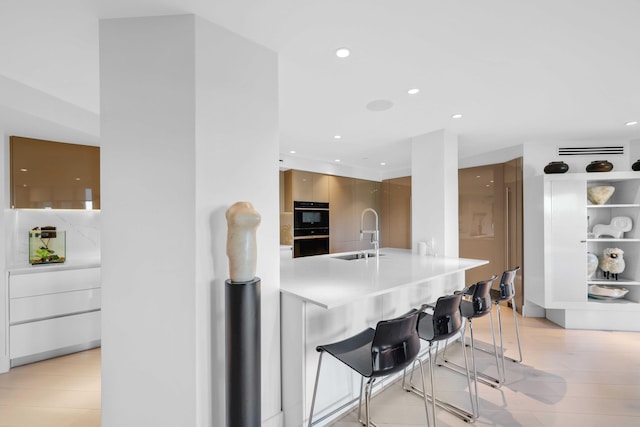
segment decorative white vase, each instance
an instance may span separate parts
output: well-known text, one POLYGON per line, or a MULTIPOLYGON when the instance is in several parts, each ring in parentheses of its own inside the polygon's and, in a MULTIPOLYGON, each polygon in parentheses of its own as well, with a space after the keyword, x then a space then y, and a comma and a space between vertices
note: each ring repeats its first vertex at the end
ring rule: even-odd
POLYGON ((589 279, 593 278, 594 274, 595 274, 599 264, 599 262, 598 258, 594 253, 588 252, 587 255, 587 275, 588 279, 589 279))
POLYGON ((615 191, 615 186, 595 186, 587 188, 587 197, 590 202, 597 205, 601 205, 607 202, 612 195, 615 191))

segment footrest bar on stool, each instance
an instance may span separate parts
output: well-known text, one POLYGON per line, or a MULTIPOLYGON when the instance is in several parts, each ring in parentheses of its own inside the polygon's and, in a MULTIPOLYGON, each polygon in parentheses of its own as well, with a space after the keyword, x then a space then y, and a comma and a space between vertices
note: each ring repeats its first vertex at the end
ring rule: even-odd
MULTIPOLYGON (((502 384, 499 380, 486 374, 482 373, 477 373, 477 381, 494 388, 500 388, 502 384)), ((446 360, 439 363, 439 366, 445 367, 464 375, 466 375, 466 370, 460 365, 454 362, 446 360)))
MULTIPOLYGON (((469 423, 473 423, 475 419, 474 415, 459 407, 449 403, 436 398, 435 401, 437 406, 452 414, 456 416, 462 420, 469 423)), ((412 392, 424 398, 424 392, 411 384, 409 384, 410 389, 406 389, 404 390, 412 392)), ((433 396, 427 394, 426 396, 429 401, 433 401, 433 396)))
MULTIPOLYGON (((494 355, 494 353, 492 350, 481 347, 480 347, 476 345, 475 348, 475 349, 483 352, 489 354, 494 355)), ((504 358, 511 361, 515 363, 521 363, 521 360, 517 360, 508 356, 504 356, 504 358)), ((466 345, 466 347, 469 347, 469 345, 466 345)))

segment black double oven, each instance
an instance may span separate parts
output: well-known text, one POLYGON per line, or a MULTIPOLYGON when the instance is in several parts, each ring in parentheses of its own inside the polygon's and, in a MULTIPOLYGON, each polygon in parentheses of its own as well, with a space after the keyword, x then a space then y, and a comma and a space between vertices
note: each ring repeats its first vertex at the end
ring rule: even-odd
POLYGON ((329 254, 329 203, 321 202, 316 202, 294 201, 293 229, 293 257, 299 257, 324 254, 329 254))

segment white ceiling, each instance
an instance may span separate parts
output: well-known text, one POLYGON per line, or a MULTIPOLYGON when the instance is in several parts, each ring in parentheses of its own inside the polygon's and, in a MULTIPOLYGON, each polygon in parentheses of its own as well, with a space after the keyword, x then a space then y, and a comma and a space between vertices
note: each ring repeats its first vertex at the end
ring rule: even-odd
POLYGON ((640 0, 225 0, 0 0, 0 75, 94 113, 99 114, 98 19, 103 18, 188 13, 197 14, 276 51, 280 57, 281 153, 294 149, 301 158, 332 162, 339 158, 343 165, 381 170, 407 169, 410 163, 409 138, 444 128, 458 134, 461 158, 530 141, 620 141, 640 138, 640 126, 625 126, 626 121, 640 120, 640 57, 637 46, 640 39, 640 0), (390 100, 394 107, 385 111, 369 111, 365 105, 376 100, 390 100), (349 59, 338 59, 333 52, 342 45, 353 50, 349 59), (420 94, 409 96, 406 90, 420 87, 420 94), (464 114, 460 120, 451 119, 453 113, 464 114))

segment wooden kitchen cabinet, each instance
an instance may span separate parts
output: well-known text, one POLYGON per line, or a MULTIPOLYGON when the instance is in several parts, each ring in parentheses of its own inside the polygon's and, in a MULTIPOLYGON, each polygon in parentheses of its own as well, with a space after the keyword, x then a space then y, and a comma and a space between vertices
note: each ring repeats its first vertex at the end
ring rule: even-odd
POLYGON ((284 189, 285 193, 284 202, 286 211, 292 211, 293 203, 295 201, 329 202, 329 176, 323 174, 298 170, 288 170, 284 172, 284 189))

